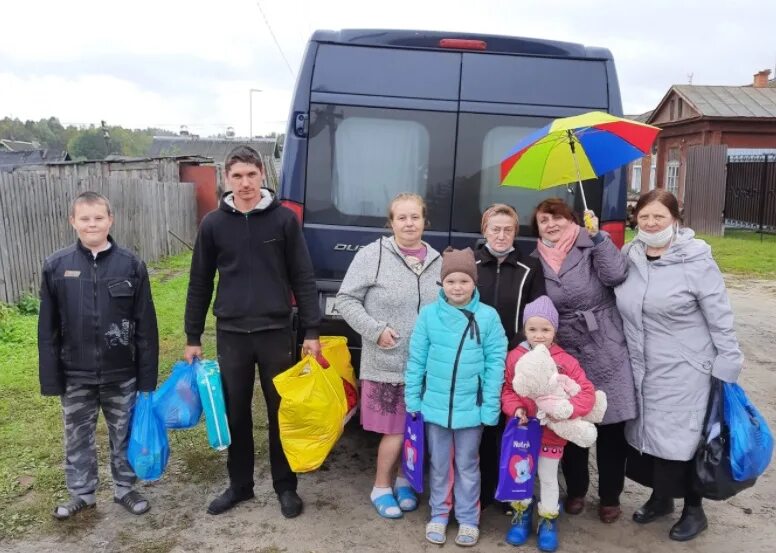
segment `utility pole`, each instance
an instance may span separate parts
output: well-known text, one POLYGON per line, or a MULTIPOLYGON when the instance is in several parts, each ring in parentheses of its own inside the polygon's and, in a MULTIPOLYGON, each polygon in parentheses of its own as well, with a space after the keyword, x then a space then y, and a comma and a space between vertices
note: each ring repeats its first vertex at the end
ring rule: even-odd
POLYGON ((101 120, 101 128, 104 140, 106 144, 107 149, 107 153, 109 156, 112 152, 112 146, 111 139, 107 125, 105 120, 101 120))

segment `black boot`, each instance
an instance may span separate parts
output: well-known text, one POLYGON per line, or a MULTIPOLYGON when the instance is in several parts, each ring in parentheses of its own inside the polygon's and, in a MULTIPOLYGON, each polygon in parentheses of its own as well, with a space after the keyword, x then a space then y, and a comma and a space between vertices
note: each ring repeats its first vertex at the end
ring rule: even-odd
POLYGON ((250 499, 254 497, 254 493, 252 488, 246 488, 234 489, 231 487, 226 489, 223 493, 214 499, 210 504, 207 510, 208 514, 215 515, 221 514, 229 510, 239 503, 250 499))
POLYGON ((636 511, 633 515, 633 520, 640 524, 646 524, 651 522, 674 511, 674 503, 673 498, 664 498, 658 497, 653 493, 647 502, 636 511))
POLYGON ((669 533, 670 539, 677 541, 688 541, 693 539, 708 528, 707 519, 702 506, 689 506, 685 505, 680 519, 671 529, 669 533))

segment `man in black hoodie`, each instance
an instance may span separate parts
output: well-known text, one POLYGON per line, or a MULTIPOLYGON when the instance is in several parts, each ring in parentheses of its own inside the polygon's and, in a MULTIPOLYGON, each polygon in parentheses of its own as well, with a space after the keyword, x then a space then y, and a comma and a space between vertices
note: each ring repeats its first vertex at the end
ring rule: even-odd
POLYGON ((201 222, 193 254, 185 315, 186 346, 184 356, 190 363, 194 357, 202 357, 201 338, 213 290, 216 270, 220 277, 213 310, 216 318, 217 350, 232 441, 228 451, 229 488, 209 504, 208 514, 220 514, 253 497, 254 448, 251 408, 257 363, 259 368, 259 378, 267 408, 270 462, 274 489, 278 497, 283 515, 290 518, 301 514, 303 503, 296 491, 297 479, 290 467, 282 448, 278 427, 278 411, 280 399, 271 379, 293 365, 293 334, 291 328, 292 292, 298 306, 299 324, 305 331, 303 353, 320 354, 318 331, 321 318, 312 264, 299 223, 292 211, 282 206, 271 191, 262 187, 263 167, 260 155, 250 147, 240 146, 231 151, 225 161, 226 176, 231 190, 222 197, 219 208, 207 214, 201 222))

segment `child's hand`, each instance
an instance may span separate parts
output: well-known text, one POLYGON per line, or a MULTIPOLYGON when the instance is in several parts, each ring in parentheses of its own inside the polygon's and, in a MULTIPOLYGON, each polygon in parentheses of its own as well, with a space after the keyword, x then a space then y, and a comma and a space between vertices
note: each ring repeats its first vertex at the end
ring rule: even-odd
POLYGON ((514 416, 519 420, 519 425, 524 426, 528 424, 528 420, 526 410, 523 408, 518 408, 516 411, 514 416))

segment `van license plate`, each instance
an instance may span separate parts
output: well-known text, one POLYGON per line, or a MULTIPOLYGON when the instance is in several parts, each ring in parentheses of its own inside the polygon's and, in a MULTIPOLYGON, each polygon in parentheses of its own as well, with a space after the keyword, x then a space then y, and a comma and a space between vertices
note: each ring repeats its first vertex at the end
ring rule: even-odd
POLYGON ((327 296, 325 299, 325 316, 330 318, 334 318, 341 319, 342 317, 336 309, 335 304, 336 296, 327 296))

